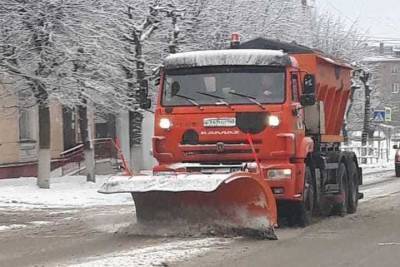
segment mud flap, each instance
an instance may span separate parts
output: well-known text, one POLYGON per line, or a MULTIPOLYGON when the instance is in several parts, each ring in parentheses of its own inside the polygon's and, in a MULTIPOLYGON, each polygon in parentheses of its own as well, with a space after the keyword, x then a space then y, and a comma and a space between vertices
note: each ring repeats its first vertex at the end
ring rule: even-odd
POLYGON ((176 220, 184 220, 190 223, 201 223, 229 228, 240 234, 253 236, 258 238, 277 239, 274 230, 277 220, 276 202, 272 192, 265 180, 259 178, 257 173, 237 172, 230 174, 181 174, 173 176, 158 176, 118 177, 112 178, 103 185, 99 192, 104 193, 114 193, 131 192, 135 203, 138 222, 144 223, 153 221, 166 222, 172 222, 176 220))

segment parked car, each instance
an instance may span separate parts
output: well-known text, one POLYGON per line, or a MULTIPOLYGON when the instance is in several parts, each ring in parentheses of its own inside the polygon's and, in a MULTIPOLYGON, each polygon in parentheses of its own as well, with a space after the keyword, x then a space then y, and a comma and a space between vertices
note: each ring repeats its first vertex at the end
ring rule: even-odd
POLYGON ((400 177, 400 146, 396 145, 394 145, 393 148, 397 150, 395 156, 395 169, 396 177, 400 177))

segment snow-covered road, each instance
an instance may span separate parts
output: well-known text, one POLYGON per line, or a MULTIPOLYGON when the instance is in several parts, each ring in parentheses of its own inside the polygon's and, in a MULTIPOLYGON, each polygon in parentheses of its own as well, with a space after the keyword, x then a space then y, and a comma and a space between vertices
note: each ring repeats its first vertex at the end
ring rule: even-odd
MULTIPOLYGON (((359 213, 342 218, 334 217, 322 220, 305 229, 283 228, 277 230, 280 241, 274 242, 270 241, 260 242, 243 238, 228 238, 206 237, 198 233, 179 232, 179 229, 171 232, 151 229, 143 231, 135 223, 134 209, 129 195, 101 195, 96 192, 99 185, 105 177, 100 177, 98 184, 87 184, 82 177, 69 177, 53 181, 52 190, 38 190, 31 179, 0 181, 0 262, 0 266, 163 266, 171 265, 198 266, 204 265, 213 266, 220 262, 222 258, 242 255, 244 259, 256 250, 259 245, 268 247, 268 250, 275 251, 275 245, 282 242, 290 248, 300 240, 335 240, 343 236, 337 232, 343 231, 348 233, 344 224, 353 222, 368 223, 371 218, 374 220, 386 210, 397 210, 399 205, 400 179, 394 178, 393 171, 381 169, 379 170, 365 171, 365 185, 360 188, 365 194, 365 198, 360 204, 359 213), (338 230, 339 225, 344 229, 338 230)), ((400 239, 376 239, 376 243, 387 244, 399 242, 400 239)), ((261 258, 256 252, 257 258, 246 260, 253 266, 258 266, 259 262, 254 259, 261 258)), ((235 266, 236 262, 228 261, 224 266, 235 266)), ((323 247, 326 243, 322 241, 318 244, 323 247)), ((368 232, 357 233, 368 235, 368 232)), ((247 261, 239 261, 244 265, 247 261)), ((394 247, 388 245, 379 247, 394 247)))
POLYGON ((329 217, 315 223, 304 229, 283 228, 277 230, 278 241, 255 242, 254 240, 241 239, 229 245, 229 249, 221 251, 212 251, 190 262, 178 262, 172 265, 181 267, 212 266, 226 267, 253 266, 288 266, 307 267, 311 266, 328 267, 334 266, 343 267, 353 266, 360 267, 399 267, 400 257, 399 251, 400 245, 400 179, 395 177, 393 169, 388 171, 374 172, 365 175, 365 185, 361 187, 361 191, 365 194, 365 198, 360 202, 358 213, 342 217, 329 217))

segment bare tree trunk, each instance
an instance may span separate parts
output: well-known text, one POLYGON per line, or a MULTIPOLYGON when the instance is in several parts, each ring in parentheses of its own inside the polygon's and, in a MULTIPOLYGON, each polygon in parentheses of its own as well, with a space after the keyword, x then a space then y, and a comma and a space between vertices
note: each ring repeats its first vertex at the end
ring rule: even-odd
POLYGON ((173 31, 171 35, 171 38, 169 46, 169 52, 170 54, 174 54, 177 53, 178 37, 180 32, 177 26, 177 15, 173 12, 171 12, 172 20, 173 31))
POLYGON ((350 99, 350 101, 349 105, 346 111, 345 119, 344 121, 342 130, 345 144, 348 145, 349 143, 348 128, 348 124, 351 111, 352 108, 354 103, 354 97, 355 91, 357 88, 356 86, 352 86, 351 89, 349 101, 350 99))
POLYGON ((78 108, 79 117, 79 121, 81 137, 84 147, 84 156, 85 160, 86 170, 87 181, 90 182, 94 182, 96 181, 95 176, 95 159, 94 150, 90 139, 89 130, 88 115, 86 103, 83 104, 85 105, 80 105, 78 108))
POLYGON ((131 164, 130 162, 131 169, 137 172, 141 170, 143 161, 142 158, 142 126, 143 116, 140 112, 130 111, 129 114, 129 118, 130 124, 129 122, 130 136, 130 156, 131 164))
POLYGON ((49 107, 43 102, 39 104, 39 148, 38 167, 38 171, 37 184, 39 188, 50 189, 51 154, 50 147, 51 142, 50 127, 51 126, 50 121, 50 114, 49 107))
MULTIPOLYGON (((129 53, 133 53, 131 47, 134 47, 134 59, 130 62, 135 62, 136 68, 134 73, 131 69, 131 66, 127 67, 123 67, 128 81, 129 96, 131 97, 132 101, 131 111, 129 111, 129 125, 130 147, 130 162, 131 168, 137 171, 142 169, 142 129, 143 115, 140 109, 147 99, 147 93, 144 87, 146 82, 145 63, 143 56, 143 46, 144 42, 157 28, 160 21, 157 17, 159 13, 159 8, 158 8, 152 4, 149 7, 149 12, 144 19, 143 23, 138 27, 133 26, 129 38, 127 38, 130 46, 127 50, 129 53), (135 84, 132 80, 134 77, 136 73, 136 79, 135 84)), ((134 20, 131 7, 128 7, 127 14, 129 19, 134 20)))
MULTIPOLYGON (((131 161, 131 168, 136 172, 142 170, 142 130, 143 114, 139 111, 129 111, 129 118, 130 145, 131 161)), ((141 87, 145 78, 145 69, 144 71, 145 64, 143 60, 143 50, 141 41, 138 39, 134 39, 136 40, 135 45, 136 73, 136 86, 131 84, 131 89, 133 90, 132 94, 135 100, 135 102, 141 104, 142 99, 141 92, 141 87)))

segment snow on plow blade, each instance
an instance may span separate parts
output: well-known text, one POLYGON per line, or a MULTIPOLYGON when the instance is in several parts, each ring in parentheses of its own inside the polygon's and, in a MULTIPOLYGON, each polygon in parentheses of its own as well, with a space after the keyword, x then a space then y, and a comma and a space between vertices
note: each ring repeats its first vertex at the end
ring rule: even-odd
POLYGON ((99 192, 107 194, 116 193, 131 193, 135 202, 137 220, 141 223, 156 221, 165 221, 169 222, 178 219, 182 219, 190 223, 202 223, 223 226, 241 233, 269 239, 277 239, 273 229, 277 222, 277 213, 275 199, 270 188, 265 181, 259 178, 258 174, 245 172, 238 172, 229 174, 191 174, 187 173, 146 176, 118 176, 112 177, 103 184, 99 192))

